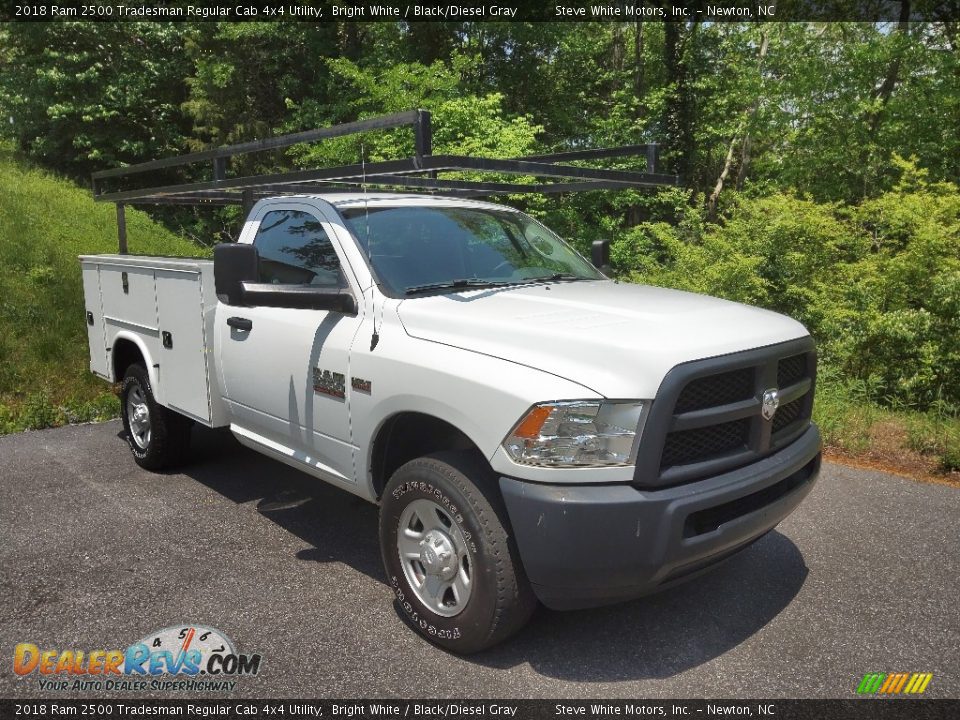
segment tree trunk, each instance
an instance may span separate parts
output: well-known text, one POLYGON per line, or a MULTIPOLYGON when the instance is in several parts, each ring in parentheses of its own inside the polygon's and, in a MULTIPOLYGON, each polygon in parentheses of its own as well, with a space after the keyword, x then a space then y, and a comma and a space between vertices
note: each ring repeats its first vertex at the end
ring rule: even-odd
POLYGON ((340 49, 343 56, 351 60, 356 61, 361 58, 363 46, 360 24, 352 21, 345 21, 340 26, 341 30, 340 35, 340 49))
POLYGON ((734 186, 736 190, 741 190, 745 180, 750 160, 750 153, 752 144, 751 135, 745 132, 741 148, 741 159, 738 168, 734 186))
POLYGON ((708 220, 713 221, 716 219, 716 205, 726 179, 730 171, 734 155, 734 151, 737 141, 737 135, 734 135, 730 141, 724 164, 713 190, 710 195, 707 202, 707 214, 708 220))
POLYGON ((693 129, 695 124, 692 94, 689 87, 688 76, 688 54, 696 38, 699 22, 695 20, 687 30, 684 23, 668 22, 664 24, 664 62, 667 72, 667 82, 674 87, 666 106, 665 122, 667 138, 675 157, 675 172, 692 185, 696 184, 697 178, 691 177, 695 164, 696 141, 693 129))
POLYGON ((617 22, 613 27, 611 47, 611 64, 613 69, 618 74, 623 71, 625 54, 623 32, 621 25, 617 22))
MULTIPOLYGON (((749 107, 743 113, 737 130, 731 138, 723 167, 707 202, 707 218, 712 221, 716 219, 716 206, 721 192, 732 167, 735 149, 739 135, 743 134, 741 164, 736 183, 740 184, 746 161, 746 154, 749 149, 749 123, 759 110, 760 94, 758 93, 749 107)), ((766 27, 762 34, 761 44, 758 55, 758 71, 762 73, 764 59, 767 53, 769 36, 766 27)))
MULTIPOLYGON (((865 199, 871 194, 872 162, 876 147, 876 138, 881 126, 885 110, 898 82, 903 56, 903 48, 895 47, 893 57, 881 84, 873 93, 874 105, 864 113, 862 120, 867 129, 867 136, 861 143, 861 155, 860 169, 862 181, 862 195, 865 199)), ((897 28, 890 40, 896 42, 905 36, 909 28, 910 4, 909 0, 903 0, 897 28)))
MULTIPOLYGON (((644 45, 644 22, 635 22, 633 44, 634 65, 633 72, 633 85, 635 101, 634 110, 634 118, 639 122, 645 115, 645 107, 644 100, 645 90, 644 45)), ((640 205, 633 204, 628 207, 626 214, 626 224, 629 228, 637 225, 642 221, 640 205)))
MULTIPOLYGON (((644 47, 644 23, 639 21, 635 23, 634 46, 634 91, 637 98, 639 99, 643 97, 645 93, 645 73, 643 57, 644 47)), ((638 102, 638 117, 642 112, 642 104, 638 102)))
MULTIPOLYGON (((750 127, 753 123, 759 108, 760 98, 759 94, 755 98, 750 111, 748 123, 745 130, 741 150, 741 158, 737 174, 735 186, 737 189, 741 189, 746 176, 749 164, 751 145, 750 127)), ((758 61, 758 68, 762 78, 764 60, 767 53, 769 42, 769 32, 765 29, 762 35, 762 38, 758 61)))
MULTIPOLYGON (((869 133, 872 140, 879 128, 883 113, 893 93, 899 78, 899 74, 903 58, 902 50, 897 52, 880 87, 874 93, 874 99, 879 101, 879 106, 871 110, 868 114, 868 121, 869 133)), ((909 0, 903 0, 896 33, 901 37, 906 34, 909 28, 910 6, 909 0)))

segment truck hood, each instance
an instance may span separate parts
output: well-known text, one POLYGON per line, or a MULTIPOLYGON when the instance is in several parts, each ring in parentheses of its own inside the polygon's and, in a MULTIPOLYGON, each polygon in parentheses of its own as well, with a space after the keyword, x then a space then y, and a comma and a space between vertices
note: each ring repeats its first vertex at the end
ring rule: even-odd
POLYGON ((406 332, 412 337, 489 355, 545 371, 582 385, 606 397, 653 399, 665 374, 677 364, 796 339, 809 334, 799 322, 773 312, 704 295, 649 286, 600 281, 578 281, 480 290, 403 300, 397 310, 406 332))

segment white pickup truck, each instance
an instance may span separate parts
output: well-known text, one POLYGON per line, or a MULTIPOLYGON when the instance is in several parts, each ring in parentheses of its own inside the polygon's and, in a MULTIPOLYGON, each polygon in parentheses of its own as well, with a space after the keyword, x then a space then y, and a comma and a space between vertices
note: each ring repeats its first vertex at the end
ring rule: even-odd
POLYGON ((92 372, 121 385, 122 418, 134 459, 144 468, 157 469, 184 460, 192 425, 228 426, 242 444, 380 506, 380 544, 388 583, 411 626, 431 641, 458 652, 475 652, 502 640, 525 624, 538 601, 554 609, 580 608, 633 598, 694 576, 766 534, 799 505, 818 477, 822 440, 811 421, 816 365, 814 345, 803 325, 775 313, 702 295, 611 281, 542 224, 515 209, 468 199, 406 194, 332 192, 267 198, 255 204, 236 243, 218 245, 213 261, 120 255, 82 256, 92 372))

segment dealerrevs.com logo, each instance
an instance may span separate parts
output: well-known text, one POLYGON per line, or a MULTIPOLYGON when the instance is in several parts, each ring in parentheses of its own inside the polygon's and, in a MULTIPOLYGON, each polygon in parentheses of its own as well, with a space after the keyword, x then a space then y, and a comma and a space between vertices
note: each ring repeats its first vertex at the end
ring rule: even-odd
POLYGON ((41 690, 117 691, 180 690, 215 691, 233 691, 238 676, 256 676, 260 669, 262 655, 238 653, 229 637, 214 628, 193 624, 165 628, 150 634, 123 650, 88 650, 43 648, 31 643, 20 643, 14 649, 14 672, 21 677, 36 676, 41 690))

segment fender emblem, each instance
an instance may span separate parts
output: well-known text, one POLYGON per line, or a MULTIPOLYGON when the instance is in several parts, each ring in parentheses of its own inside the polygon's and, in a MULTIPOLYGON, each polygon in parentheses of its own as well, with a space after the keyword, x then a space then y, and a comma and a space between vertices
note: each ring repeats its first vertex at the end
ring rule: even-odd
POLYGON ((351 383, 352 388, 357 391, 367 393, 372 393, 372 382, 358 377, 353 377, 351 383))
POLYGON ((764 419, 770 421, 774 416, 779 406, 780 398, 778 389, 773 388, 764 391, 761 403, 761 414, 764 419))
POLYGON ((313 388, 316 393, 320 393, 341 399, 345 398, 345 376, 340 373, 318 368, 313 368, 313 388))

